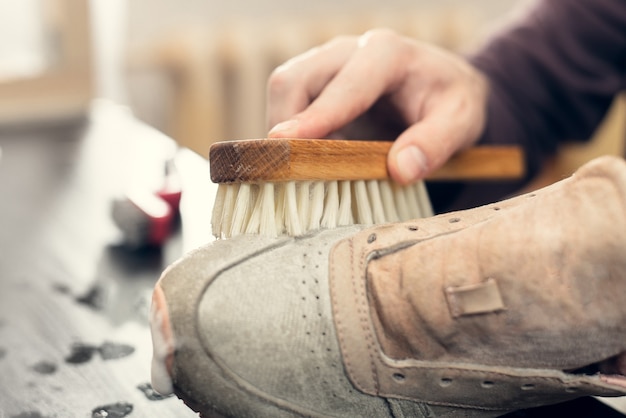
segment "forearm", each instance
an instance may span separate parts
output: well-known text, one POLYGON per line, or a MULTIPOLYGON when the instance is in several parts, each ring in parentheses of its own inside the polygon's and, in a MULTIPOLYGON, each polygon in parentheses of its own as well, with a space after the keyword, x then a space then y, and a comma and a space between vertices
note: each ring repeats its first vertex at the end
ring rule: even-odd
POLYGON ((552 0, 539 3, 520 20, 492 40, 471 58, 472 63, 486 75, 490 83, 487 124, 480 141, 484 143, 514 143, 522 145, 527 152, 529 175, 535 174, 540 167, 542 158, 555 151, 558 142, 565 140, 584 140, 589 138, 607 110, 615 94, 624 88, 626 77, 626 3, 622 0, 552 0))

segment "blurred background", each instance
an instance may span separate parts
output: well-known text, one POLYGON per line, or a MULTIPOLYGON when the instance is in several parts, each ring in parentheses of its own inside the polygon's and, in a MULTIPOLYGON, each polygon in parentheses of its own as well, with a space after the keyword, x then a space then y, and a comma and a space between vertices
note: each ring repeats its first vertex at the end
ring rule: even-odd
MULTIPOLYGON (((136 117, 202 155, 207 155, 209 145, 216 140, 264 137, 265 133, 265 82, 272 69, 289 58, 340 34, 359 34, 373 27, 390 27, 404 34, 432 42, 455 51, 466 52, 477 46, 507 16, 525 4, 525 0, 384 0, 305 1, 301 0, 233 0, 226 2, 209 0, 21 0, 20 2, 0 1, 0 124, 27 124, 42 121, 72 119, 89 112, 94 99, 106 99, 128 107, 136 117)), ((574 144, 551 166, 549 180, 562 177, 593 156, 608 153, 623 154, 623 120, 610 116, 597 134, 598 140, 586 145, 574 144)))

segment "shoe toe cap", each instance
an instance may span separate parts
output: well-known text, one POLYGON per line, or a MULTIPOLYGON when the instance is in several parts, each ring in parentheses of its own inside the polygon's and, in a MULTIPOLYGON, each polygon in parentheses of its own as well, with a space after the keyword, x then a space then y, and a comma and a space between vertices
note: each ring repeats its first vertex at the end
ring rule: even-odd
POLYGON ((362 227, 347 227, 334 230, 322 231, 299 238, 268 239, 256 236, 242 236, 216 242, 193 253, 166 271, 161 282, 167 297, 173 331, 177 342, 173 371, 174 386, 177 393, 196 410, 210 410, 234 416, 357 416, 365 412, 378 416, 389 416, 388 400, 362 393, 355 389, 346 376, 332 316, 328 277, 328 254, 337 241, 358 231, 362 227))
POLYGON ((261 252, 246 260, 220 272, 207 288, 198 307, 198 322, 202 344, 225 375, 240 387, 297 414, 306 415, 320 414, 329 416, 341 411, 342 416, 360 414, 364 403, 378 412, 377 416, 385 416, 382 412, 387 409, 385 400, 360 393, 352 385, 345 374, 332 316, 328 277, 328 257, 330 249, 337 240, 355 232, 355 227, 339 230, 319 232, 261 252))

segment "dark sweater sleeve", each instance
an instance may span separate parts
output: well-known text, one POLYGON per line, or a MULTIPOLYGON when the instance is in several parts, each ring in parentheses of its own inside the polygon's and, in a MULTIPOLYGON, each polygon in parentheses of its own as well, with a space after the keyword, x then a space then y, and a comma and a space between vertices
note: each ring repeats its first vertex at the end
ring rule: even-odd
POLYGON ((483 48, 470 58, 471 62, 485 74, 490 82, 487 126, 481 139, 481 143, 512 143, 522 145, 527 153, 528 172, 531 177, 539 170, 544 156, 554 153, 558 142, 566 140, 584 140, 589 138, 605 114, 614 97, 626 84, 626 0, 545 0, 530 7, 522 17, 494 36, 483 48))
POLYGON ((519 144, 525 149, 527 177, 520 181, 489 183, 465 183, 427 184, 436 213, 467 208, 495 201, 515 193, 540 171, 545 157, 555 152, 559 142, 569 140, 585 140, 589 138, 605 114, 615 95, 626 87, 626 0, 544 0, 533 3, 515 20, 494 35, 484 47, 468 59, 487 76, 490 86, 487 123, 480 142, 494 144, 519 144))

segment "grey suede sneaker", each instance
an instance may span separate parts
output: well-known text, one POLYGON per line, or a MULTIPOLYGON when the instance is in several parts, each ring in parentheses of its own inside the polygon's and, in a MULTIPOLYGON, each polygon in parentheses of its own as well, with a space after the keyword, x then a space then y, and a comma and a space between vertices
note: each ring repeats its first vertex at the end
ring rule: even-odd
POLYGON ((166 270, 154 290, 152 321, 154 348, 153 385, 160 393, 173 391, 203 417, 427 417, 438 416, 493 417, 518 409, 560 402, 586 395, 622 396, 626 391, 626 162, 606 156, 588 164, 570 178, 542 190, 488 206, 405 223, 366 228, 357 226, 321 231, 297 238, 244 236, 214 242, 185 256, 166 270))

